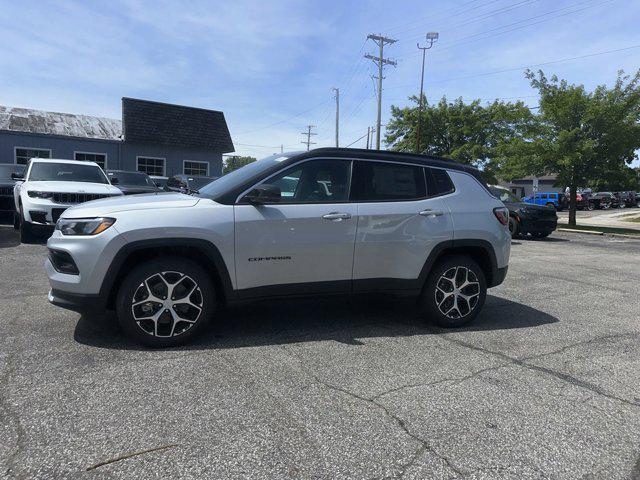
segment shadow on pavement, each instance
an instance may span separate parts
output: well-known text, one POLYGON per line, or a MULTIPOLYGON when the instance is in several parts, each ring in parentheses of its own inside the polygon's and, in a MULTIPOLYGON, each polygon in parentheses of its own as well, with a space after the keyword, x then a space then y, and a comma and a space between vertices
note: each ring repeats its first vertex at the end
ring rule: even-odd
POLYGON ((20 240, 19 233, 13 229, 13 226, 2 226, 0 229, 0 249, 3 248, 15 247, 21 244, 20 240))
MULTIPOLYGON (((180 350, 224 349, 257 346, 333 340, 344 344, 362 345, 358 339, 438 334, 443 330, 436 328, 421 318, 415 300, 366 296, 368 297, 337 297, 317 299, 274 300, 231 307, 221 312, 219 320, 188 345, 174 348, 180 350)), ((534 327, 559 321, 555 317, 525 305, 489 295, 485 307, 474 323, 461 331, 484 331, 534 327)), ((140 350, 145 349, 127 338, 120 330, 114 315, 110 314, 99 318, 82 316, 76 326, 73 339, 82 344, 103 348, 140 350)))

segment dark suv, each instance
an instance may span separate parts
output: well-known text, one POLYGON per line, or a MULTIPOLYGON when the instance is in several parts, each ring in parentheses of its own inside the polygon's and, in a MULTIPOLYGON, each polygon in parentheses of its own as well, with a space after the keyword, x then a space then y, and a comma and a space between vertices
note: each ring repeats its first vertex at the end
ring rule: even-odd
POLYGON ((189 193, 193 192, 197 193, 199 189, 210 183, 219 177, 197 176, 182 174, 177 174, 168 179, 164 187, 164 191, 171 191, 183 193, 189 193))
POLYGON ((24 173, 24 166, 15 164, 0 164, 0 214, 9 213, 15 213, 14 186, 16 182, 12 177, 12 174, 17 173, 24 173))
POLYGON ((107 170, 107 175, 112 185, 114 185, 122 191, 126 195, 146 193, 155 193, 160 191, 160 190, 150 177, 145 172, 135 172, 119 170, 107 170))
POLYGON ((557 228, 557 216, 554 206, 536 205, 525 203, 508 190, 504 188, 495 186, 491 186, 489 191, 497 198, 502 201, 509 211, 509 230, 513 238, 523 235, 529 234, 533 237, 538 238, 543 238, 548 236, 557 228))

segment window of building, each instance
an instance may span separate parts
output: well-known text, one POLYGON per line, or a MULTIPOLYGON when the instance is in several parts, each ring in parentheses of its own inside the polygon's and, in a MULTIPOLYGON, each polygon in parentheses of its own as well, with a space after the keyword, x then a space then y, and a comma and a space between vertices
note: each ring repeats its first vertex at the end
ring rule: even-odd
POLYGON ((353 167, 353 191, 352 198, 357 201, 396 201, 417 199, 426 197, 426 188, 423 168, 418 166, 379 162, 366 162, 356 161, 353 167))
POLYGON ((165 158, 148 157, 138 156, 137 159, 137 171, 143 172, 149 175, 158 176, 165 176, 165 158))
POLYGON ((106 168, 106 154, 102 153, 83 152, 79 152, 75 151, 74 156, 75 160, 82 161, 89 161, 97 163, 103 170, 106 168))
POLYGON ((209 173, 209 163, 207 162, 192 161, 188 160, 184 160, 183 165, 183 173, 187 175, 196 175, 207 176, 209 173))
POLYGON ((41 149, 27 148, 15 147, 15 163, 23 165, 26 165, 31 158, 51 158, 51 149, 41 149))

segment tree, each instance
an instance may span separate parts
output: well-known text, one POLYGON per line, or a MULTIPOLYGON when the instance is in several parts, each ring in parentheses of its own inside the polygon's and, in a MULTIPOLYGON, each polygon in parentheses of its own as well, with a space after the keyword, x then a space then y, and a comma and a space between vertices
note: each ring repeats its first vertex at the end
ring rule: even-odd
MULTIPOLYGON (((490 104, 482 106, 479 99, 467 104, 460 98, 449 103, 445 96, 435 105, 426 105, 422 113, 421 143, 422 147, 420 153, 430 155, 447 157, 482 169, 488 180, 495 180, 495 170, 493 166, 493 158, 498 147, 505 142, 509 142, 514 138, 523 137, 536 118, 523 102, 505 103, 497 100, 490 104)), ((418 96, 409 98, 416 106, 400 108, 395 106, 391 106, 391 119, 387 125, 386 143, 394 150, 414 152, 416 147, 416 134, 418 118, 420 114, 418 96)))
POLYGON ((527 70, 526 76, 540 95, 539 126, 531 130, 529 138, 515 138, 501 146, 498 162, 504 174, 511 178, 527 175, 557 174, 557 183, 570 188, 569 225, 576 226, 576 198, 577 188, 608 178, 612 179, 622 175, 636 156, 635 152, 640 146, 640 71, 633 77, 624 76, 623 72, 619 72, 615 85, 610 89, 603 84, 590 93, 581 85, 574 85, 553 75, 549 80, 542 71, 534 72, 527 70))
POLYGON ((230 156, 224 161, 223 175, 235 170, 241 167, 256 161, 256 158, 249 156, 230 156))

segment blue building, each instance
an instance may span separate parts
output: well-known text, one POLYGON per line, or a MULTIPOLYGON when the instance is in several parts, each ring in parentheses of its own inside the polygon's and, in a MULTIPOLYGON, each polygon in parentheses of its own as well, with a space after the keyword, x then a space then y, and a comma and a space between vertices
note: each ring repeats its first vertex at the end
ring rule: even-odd
POLYGON ((235 151, 223 113, 218 111, 162 103, 129 98, 122 98, 122 120, 97 117, 0 106, 0 163, 12 163, 25 164, 29 158, 57 158, 94 161, 106 169, 118 169, 144 172, 150 175, 168 176, 179 173, 218 176, 222 174, 222 154, 235 151))

